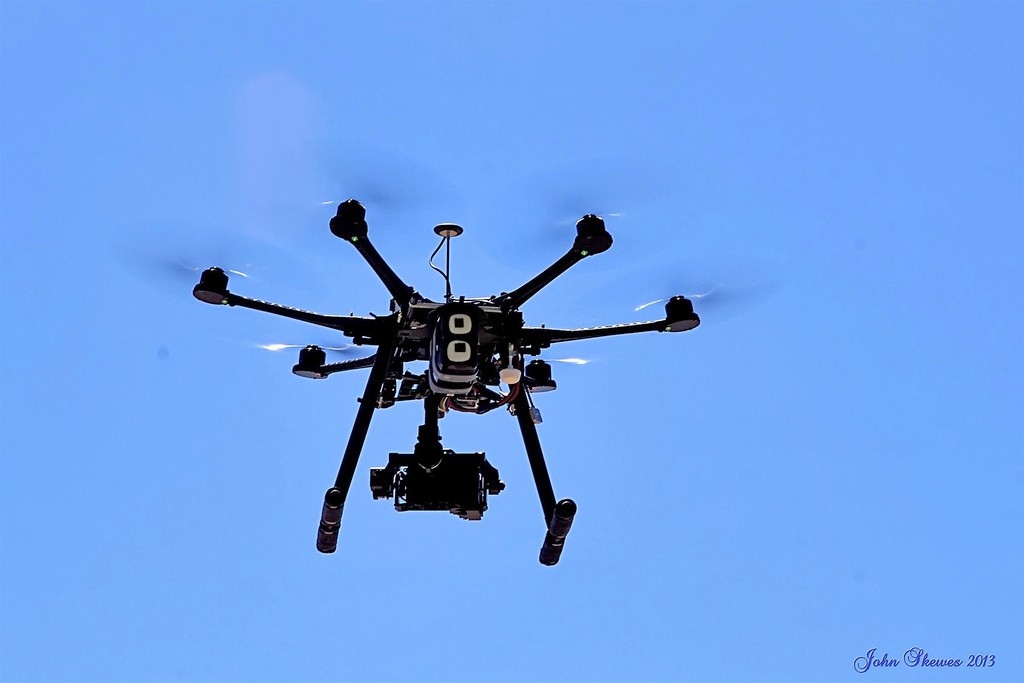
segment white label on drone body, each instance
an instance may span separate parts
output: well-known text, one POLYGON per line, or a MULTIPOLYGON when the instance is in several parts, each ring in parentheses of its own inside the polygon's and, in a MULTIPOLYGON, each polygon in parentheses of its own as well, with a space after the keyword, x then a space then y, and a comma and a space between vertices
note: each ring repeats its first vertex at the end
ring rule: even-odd
POLYGON ((472 355, 471 347, 466 341, 451 341, 447 347, 447 357, 451 362, 462 363, 469 361, 472 355))
POLYGON ((449 317, 449 330, 454 334, 465 334, 471 331, 472 327, 472 319, 467 314, 454 314, 449 317))

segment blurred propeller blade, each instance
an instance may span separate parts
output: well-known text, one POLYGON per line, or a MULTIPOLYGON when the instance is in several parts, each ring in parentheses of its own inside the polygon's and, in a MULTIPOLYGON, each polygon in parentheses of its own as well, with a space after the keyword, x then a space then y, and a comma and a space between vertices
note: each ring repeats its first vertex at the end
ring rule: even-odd
MULTIPOLYGON (((203 270, 211 266, 200 266, 198 259, 190 262, 172 257, 155 257, 152 264, 162 271, 167 278, 178 282, 196 284, 203 270)), ((246 278, 251 278, 250 274, 233 268, 221 268, 230 275, 246 278)), ((247 270, 252 270, 253 266, 248 264, 244 266, 247 270)), ((206 262, 212 265, 214 261, 207 259, 206 262)))
POLYGON ((186 285, 195 285, 204 269, 217 265, 233 276, 251 278, 262 268, 255 266, 254 253, 243 254, 245 243, 240 240, 237 248, 229 249, 215 243, 212 237, 218 231, 159 221, 149 221, 125 225, 114 233, 110 245, 110 256, 120 268, 136 278, 148 283, 177 290, 186 285))
POLYGON ((506 188, 503 194, 515 198, 515 205, 503 207, 499 215, 517 246, 546 247, 556 244, 568 247, 575 236, 574 225, 582 216, 592 213, 602 217, 615 238, 617 229, 626 231, 640 225, 645 207, 670 193, 676 181, 676 172, 668 166, 647 160, 611 157, 584 159, 542 170, 513 182, 511 188, 506 188))
MULTIPOLYGON (((222 268, 229 275, 231 288, 241 285, 247 280, 273 282, 277 291, 294 287, 321 289, 325 286, 322 252, 283 248, 279 245, 264 243, 233 230, 204 227, 170 221, 140 221, 122 226, 113 232, 109 246, 109 254, 117 267, 135 279, 175 298, 192 289, 205 269, 215 266, 222 268)), ((324 221, 324 233, 329 232, 324 221)), ((272 293, 262 292, 265 297, 272 293)))
MULTIPOLYGON (((329 353, 345 356, 353 356, 358 354, 359 347, 355 345, 346 345, 338 347, 314 344, 323 350, 329 353)), ((302 349, 310 344, 297 344, 269 343, 267 344, 256 344, 255 347, 265 350, 275 352, 292 349, 302 349)))
MULTIPOLYGON (((681 294, 696 305, 701 302, 721 305, 722 300, 728 297, 721 294, 721 288, 716 287, 702 293, 685 293, 681 294)), ((634 311, 638 312, 654 305, 667 303, 671 297, 666 297, 635 306, 634 311)))
POLYGON ((681 294, 693 302, 695 311, 705 322, 724 319, 758 306, 773 295, 781 285, 781 278, 763 264, 752 264, 740 265, 744 259, 735 258, 732 268, 718 265, 719 258, 709 258, 706 263, 674 266, 669 268, 659 267, 648 268, 636 278, 642 283, 649 280, 655 281, 654 288, 668 296, 634 305, 633 312, 639 312, 651 309, 642 316, 646 319, 654 317, 651 313, 663 314, 661 307, 673 296, 681 294), (716 277, 702 276, 698 273, 716 270, 732 273, 716 277))
POLYGON ((338 203, 354 198, 366 206, 372 235, 378 225, 385 229, 399 217, 408 222, 413 214, 428 227, 445 220, 456 220, 460 217, 453 212, 463 204, 459 192, 437 169, 434 157, 420 159, 405 149, 400 151, 331 136, 337 127, 320 94, 295 75, 277 72, 254 75, 237 91, 238 170, 241 205, 238 218, 248 232, 266 242, 299 249, 314 255, 334 240, 327 227, 338 203))
POLYGON ((667 297, 666 299, 659 299, 642 304, 634 308, 634 311, 640 311, 644 309, 657 304, 664 303, 668 301, 667 297))
POLYGON ((318 203, 327 206, 334 206, 353 197, 367 207, 367 220, 372 222, 375 216, 380 216, 386 220, 401 217, 418 216, 431 225, 456 218, 465 203, 456 186, 435 167, 410 155, 376 146, 325 141, 319 153, 319 171, 322 177, 318 189, 323 194, 318 203))

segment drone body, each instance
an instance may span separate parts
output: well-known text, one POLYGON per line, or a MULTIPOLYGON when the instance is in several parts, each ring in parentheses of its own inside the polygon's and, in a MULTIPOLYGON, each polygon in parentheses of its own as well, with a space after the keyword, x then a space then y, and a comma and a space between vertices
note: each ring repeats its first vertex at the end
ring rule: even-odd
MULTIPOLYGON (((371 368, 335 484, 326 492, 316 547, 326 554, 336 549, 343 508, 374 410, 391 406, 400 401, 423 400, 425 418, 412 454, 391 453, 387 467, 371 469, 370 484, 374 498, 394 498, 397 510, 446 510, 466 519, 480 519, 487 508, 487 494, 498 494, 505 486, 483 453, 460 454, 441 447, 438 420, 450 410, 480 414, 505 406, 518 420, 548 528, 539 561, 550 566, 557 563, 577 508, 570 498, 556 502, 535 426, 540 419, 529 395, 554 389, 550 368, 543 360, 524 361, 555 343, 647 331, 677 332, 690 330, 700 324, 690 301, 680 295, 668 300, 664 320, 580 329, 561 329, 525 326, 520 308, 526 301, 578 261, 607 250, 613 242, 601 218, 590 214, 580 219, 572 249, 546 269, 516 290, 483 299, 453 298, 446 273, 447 292, 444 302, 429 301, 403 282, 385 262, 369 240, 364 207, 353 199, 340 204, 330 226, 332 233, 356 247, 393 296, 389 315, 372 317, 323 315, 239 296, 227 290, 228 276, 218 267, 204 271, 192 294, 205 303, 239 306, 276 314, 340 331, 357 345, 376 346, 376 352, 365 358, 327 364, 324 349, 311 345, 301 350, 293 372, 299 376, 321 379, 341 371, 371 368), (406 364, 426 360, 426 372, 417 373, 406 370, 406 364), (502 382, 509 390, 500 392, 502 382)), ((463 231, 459 226, 443 224, 434 228, 444 246, 463 231)))

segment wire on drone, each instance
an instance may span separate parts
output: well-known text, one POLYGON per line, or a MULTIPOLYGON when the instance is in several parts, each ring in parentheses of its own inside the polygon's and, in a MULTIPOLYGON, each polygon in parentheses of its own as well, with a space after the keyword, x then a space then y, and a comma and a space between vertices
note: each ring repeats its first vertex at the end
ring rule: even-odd
POLYGON ((460 397, 452 396, 447 397, 446 402, 446 407, 459 412, 479 414, 484 414, 498 408, 506 405, 515 399, 518 395, 521 389, 521 382, 510 387, 509 393, 501 397, 500 401, 495 401, 488 405, 480 405, 478 401, 477 407, 471 407, 460 405, 460 397))
POLYGON ((432 269, 438 273, 445 279, 446 289, 445 297, 446 301, 450 301, 452 297, 450 278, 450 236, 443 236, 441 241, 428 260, 428 264, 432 269), (448 244, 448 249, 446 253, 446 271, 443 271, 433 264, 433 259, 445 244, 448 244))

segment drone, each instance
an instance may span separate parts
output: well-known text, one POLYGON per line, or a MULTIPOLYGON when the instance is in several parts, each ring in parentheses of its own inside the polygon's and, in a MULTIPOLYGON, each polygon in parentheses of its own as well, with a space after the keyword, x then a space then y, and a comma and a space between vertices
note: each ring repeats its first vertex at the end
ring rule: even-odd
POLYGON ((218 266, 204 270, 192 293, 197 299, 210 304, 242 307, 290 318, 341 332, 356 346, 377 347, 374 353, 362 358, 328 363, 325 349, 312 344, 301 349, 292 371, 302 378, 323 379, 338 372, 370 368, 368 377, 334 485, 326 491, 315 547, 322 553, 335 553, 345 504, 374 411, 405 401, 423 401, 424 415, 412 453, 391 453, 385 467, 370 468, 370 488, 374 499, 392 498, 397 511, 446 511, 468 520, 480 520, 487 509, 487 495, 498 495, 506 486, 483 452, 457 453, 442 446, 438 423, 449 411, 482 414, 504 407, 517 419, 544 515, 546 532, 539 559, 543 565, 557 565, 578 508, 573 499, 556 499, 535 425, 542 421, 531 395, 556 389, 550 365, 542 359, 525 360, 561 342, 643 332, 685 332, 701 324, 690 300, 683 296, 668 298, 662 320, 573 329, 525 326, 521 306, 576 263, 610 249, 613 241, 602 218, 591 213, 579 219, 572 247, 555 262, 517 289, 484 298, 453 297, 450 279, 450 240, 464 233, 462 227, 447 222, 433 228, 441 240, 429 264, 446 279, 444 302, 427 299, 400 279, 369 240, 365 206, 353 199, 340 203, 329 227, 335 236, 353 245, 392 295, 388 314, 367 317, 326 315, 241 296, 228 290, 228 274, 218 266), (446 271, 442 272, 432 260, 446 246, 446 271), (407 365, 425 360, 426 372, 409 371, 407 365))

